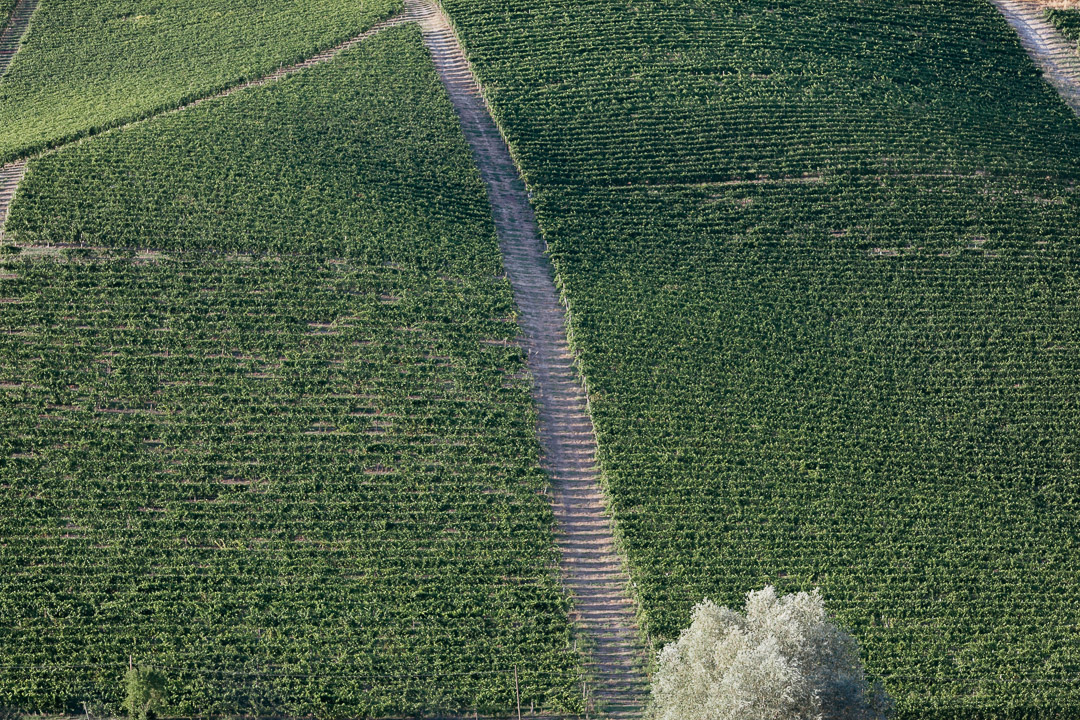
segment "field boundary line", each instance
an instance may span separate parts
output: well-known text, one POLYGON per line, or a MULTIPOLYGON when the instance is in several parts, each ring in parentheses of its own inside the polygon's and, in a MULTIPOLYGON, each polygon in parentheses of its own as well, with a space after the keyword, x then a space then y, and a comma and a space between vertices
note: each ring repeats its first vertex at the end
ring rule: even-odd
POLYGON ((990 0, 1020 37, 1021 45, 1043 73, 1043 78, 1052 86, 1075 113, 1080 116, 1080 55, 1075 44, 1066 39, 1043 15, 1043 7, 1038 4, 1021 0, 990 0))
MULTIPOLYGON (((18 186, 25 174, 28 161, 77 145, 110 132, 117 132, 173 114, 185 111, 204 103, 224 98, 246 89, 263 86, 300 72, 311 67, 331 60, 339 54, 356 46, 385 29, 416 22, 416 17, 408 9, 377 23, 363 32, 301 61, 282 67, 261 77, 243 82, 165 110, 115 125, 92 130, 79 138, 57 144, 46 149, 0 166, 0 240, 4 239, 4 230, 9 209, 14 199, 18 186)), ((36 6, 38 0, 21 0, 36 6)))
POLYGON ((407 10, 377 23, 367 30, 334 46, 296 63, 282 67, 264 76, 238 84, 151 116, 120 125, 113 129, 122 129, 170 114, 186 110, 206 102, 223 98, 246 89, 266 85, 314 66, 331 60, 339 54, 356 46, 373 36, 386 29, 415 22, 413 15, 407 10))
POLYGON ((560 574, 573 602, 572 615, 592 687, 586 698, 591 717, 640 718, 648 691, 645 652, 638 630, 627 567, 618 551, 597 466, 598 448, 584 384, 568 342, 566 310, 554 281, 554 268, 547 255, 522 176, 485 100, 479 84, 448 18, 434 0, 406 0, 406 6, 418 17, 426 46, 461 122, 461 126, 487 190, 504 266, 514 294, 538 415, 538 431, 543 465, 550 478, 549 496, 556 522, 556 542, 560 555, 560 574))

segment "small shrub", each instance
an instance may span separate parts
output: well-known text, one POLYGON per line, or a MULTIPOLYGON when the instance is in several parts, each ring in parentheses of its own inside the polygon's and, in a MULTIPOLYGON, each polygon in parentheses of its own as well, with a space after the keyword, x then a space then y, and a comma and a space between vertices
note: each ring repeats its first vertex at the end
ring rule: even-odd
POLYGON ((692 625, 659 653, 659 666, 653 680, 651 716, 654 720, 876 720, 887 717, 892 707, 880 683, 871 685, 867 682, 855 639, 828 620, 819 590, 778 597, 770 585, 760 591, 748 593, 745 615, 705 600, 694 608, 692 625))
POLYGON ((153 669, 145 668, 130 668, 125 677, 126 697, 123 706, 127 711, 131 720, 156 720, 158 711, 164 698, 164 679, 162 675, 153 669))

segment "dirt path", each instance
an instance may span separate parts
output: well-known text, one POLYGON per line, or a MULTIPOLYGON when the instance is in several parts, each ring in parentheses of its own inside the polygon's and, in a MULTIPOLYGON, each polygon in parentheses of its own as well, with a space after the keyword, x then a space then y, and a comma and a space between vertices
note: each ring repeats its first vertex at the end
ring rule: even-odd
POLYGON ((429 0, 407 0, 407 4, 420 19, 424 37, 440 76, 459 115, 464 132, 488 191, 504 261, 519 312, 539 416, 539 437, 545 466, 551 477, 551 500, 558 525, 556 541, 562 557, 561 569, 564 582, 574 597, 573 617, 581 640, 588 646, 588 666, 593 682, 591 696, 593 711, 612 717, 640 717, 647 689, 643 667, 644 657, 627 591, 628 576, 615 547, 596 468, 596 442, 581 380, 575 368, 566 335, 566 318, 525 189, 509 151, 486 106, 469 65, 445 15, 429 0))
MULTIPOLYGON (((29 26, 30 19, 38 4, 38 0, 19 0, 0 35, 0 79, 5 74, 20 46, 23 38, 29 26)), ((10 205, 18 185, 25 174, 26 160, 23 160, 0 167, 0 240, 3 240, 3 229, 10 205)))
MULTIPOLYGON (((91 133, 84 137, 41 153, 45 154, 89 140, 103 132, 125 129, 170 114, 184 111, 208 101, 223 98, 245 89, 265 85, 329 60, 387 28, 418 21, 415 16, 408 10, 373 26, 368 30, 316 55, 295 64, 283 67, 267 75, 200 98, 181 106, 111 128, 91 133)), ((24 158, 0 168, 0 239, 2 239, 8 212, 18 186, 26 172, 26 164, 30 158, 24 158)), ((8 38, 8 31, 21 22, 20 38, 28 23, 30 15, 37 4, 37 0, 21 0, 11 22, 2 35, 5 43, 8 38), (24 15, 18 15, 19 11, 24 11, 24 15)), ((11 55, 4 61, 0 61, 0 75, 4 66, 2 62, 10 62, 11 55)), ((18 37, 12 46, 17 49, 18 37)))
POLYGON ((1036 3, 1023 0, 990 0, 1019 35, 1024 48, 1043 72, 1045 78, 1058 92, 1072 109, 1080 116, 1080 59, 1076 45, 1067 39, 1052 25, 1044 19, 1042 7, 1036 3))
POLYGON ((4 75, 18 50, 22 40, 29 26, 30 19, 38 4, 38 0, 19 0, 16 5, 7 23, 0 34, 0 78, 4 75))
POLYGON ((26 160, 0 167, 0 241, 4 238, 3 229, 6 222, 8 211, 18 185, 25 174, 26 168, 26 160))

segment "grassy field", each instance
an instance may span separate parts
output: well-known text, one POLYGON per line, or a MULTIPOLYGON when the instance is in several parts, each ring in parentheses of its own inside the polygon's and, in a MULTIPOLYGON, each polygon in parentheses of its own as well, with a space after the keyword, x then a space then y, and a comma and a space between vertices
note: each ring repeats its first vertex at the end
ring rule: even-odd
POLYGON ((402 8, 401 0, 312 0, 301 4, 284 0, 41 0, 24 43, 0 85, 0 162, 128 120, 152 114, 294 62, 356 34, 402 8))
POLYGON ((513 308, 479 175, 415 27, 388 30, 344 56, 286 80, 86 142, 32 162, 10 219, 19 252, 8 249, 0 273, 0 475, 0 657, 0 704, 28 711, 119 712, 120 680, 130 660, 160 668, 168 680, 166 715, 234 714, 339 717, 510 711, 516 665, 524 705, 580 711, 580 663, 571 643, 566 600, 555 575, 551 512, 543 496, 534 417, 513 308))
POLYGON ((784 591, 821 586, 831 607, 863 643, 869 669, 884 677, 904 718, 1073 717, 1080 709, 1080 645, 1077 395, 1080 372, 1080 274, 1077 262, 1080 123, 1040 77, 1003 18, 983 2, 635 2, 631 4, 447 0, 447 5, 528 180, 567 303, 589 390, 607 486, 652 639, 672 639, 703 595, 736 606, 745 592, 771 582, 784 591))

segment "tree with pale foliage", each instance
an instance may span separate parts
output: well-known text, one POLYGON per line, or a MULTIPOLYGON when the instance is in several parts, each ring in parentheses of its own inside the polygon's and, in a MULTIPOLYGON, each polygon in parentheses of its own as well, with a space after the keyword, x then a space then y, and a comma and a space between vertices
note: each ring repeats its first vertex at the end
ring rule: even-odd
POLYGON ((819 589, 778 597, 772 585, 747 595, 745 615, 706 600, 694 607, 691 626, 660 652, 658 667, 653 677, 651 719, 656 720, 879 720, 891 715, 891 704, 880 683, 868 684, 855 639, 828 619, 819 589))

